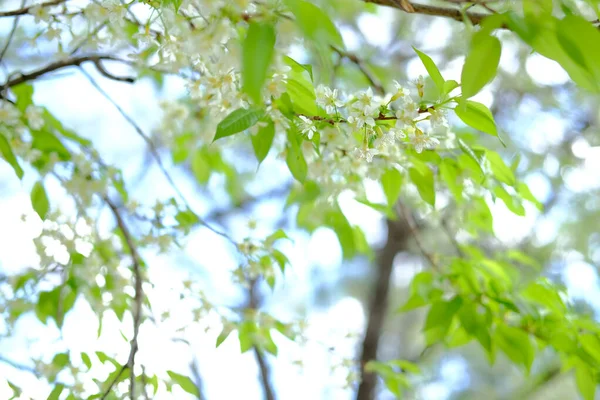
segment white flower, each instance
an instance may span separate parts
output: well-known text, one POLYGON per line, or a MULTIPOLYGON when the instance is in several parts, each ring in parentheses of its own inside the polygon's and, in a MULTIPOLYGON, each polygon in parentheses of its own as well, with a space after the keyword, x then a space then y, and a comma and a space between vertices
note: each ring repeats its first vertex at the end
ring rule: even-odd
POLYGON ((11 126, 17 125, 20 121, 20 113, 18 109, 14 107, 10 102, 3 101, 0 106, 0 123, 11 126))
POLYGON ((401 109, 396 112, 397 123, 396 124, 397 127, 402 127, 406 125, 412 125, 415 119, 418 118, 419 112, 419 108, 417 104, 411 98, 406 98, 401 109))
POLYGON ((439 109, 429 108, 430 117, 430 121, 433 129, 434 128, 440 127, 447 128, 448 126, 448 122, 446 118, 446 114, 445 110, 441 109, 439 109))
POLYGON ((301 120, 300 125, 300 129, 302 133, 307 135, 308 139, 310 140, 312 139, 314 134, 317 130, 312 120, 304 116, 299 116, 300 120, 301 120))
POLYGON ((51 20, 51 15, 49 12, 49 7, 43 7, 39 5, 38 5, 31 7, 28 12, 29 14, 34 16, 34 20, 36 24, 42 21, 46 22, 50 22, 51 20))
POLYGON ((365 159, 368 163, 372 162, 374 155, 380 154, 378 150, 374 149, 367 148, 363 149, 356 147, 355 146, 354 152, 355 156, 360 159, 365 159))
POLYGON ((420 98, 424 96, 424 80, 423 76, 420 75, 416 81, 415 80, 415 85, 417 89, 420 98))
POLYGON ((357 115, 353 115, 349 116, 348 121, 349 122, 355 125, 357 129, 359 129, 363 128, 363 126, 367 125, 371 127, 375 127, 375 121, 373 117, 369 115, 363 115, 359 114, 357 115))
POLYGON ((403 98, 408 97, 410 94, 410 90, 406 88, 403 87, 400 83, 395 80, 393 82, 395 90, 396 91, 392 97, 392 101, 403 98))
POLYGON ((338 93, 337 89, 331 89, 323 85, 319 85, 316 90, 317 104, 326 110, 327 114, 333 114, 339 106, 341 107, 345 104, 340 100, 338 98, 338 93))
POLYGON ((417 153, 421 153, 425 149, 431 150, 435 148, 439 144, 438 140, 425 134, 419 130, 413 130, 408 133, 408 136, 417 153))
POLYGON ((60 28, 58 28, 51 26, 53 27, 48 27, 45 33, 45 37, 50 41, 54 40, 55 39, 60 39, 60 38, 62 31, 60 28))
POLYGON ((406 134, 401 130, 397 128, 394 127, 389 129, 389 130, 385 136, 387 142, 392 141, 392 145, 396 140, 406 138, 406 134))
POLYGON ((44 126, 45 122, 43 118, 43 108, 38 106, 30 105, 26 108, 25 113, 29 127, 34 130, 39 130, 44 126))
POLYGON ((127 9, 117 0, 104 0, 101 4, 108 12, 110 22, 118 26, 123 26, 125 23, 125 18, 127 13, 127 9))
POLYGON ((362 111, 363 114, 370 114, 373 110, 379 108, 375 101, 372 90, 370 87, 365 91, 359 92, 355 97, 356 101, 352 105, 353 109, 362 111))
POLYGON ((286 65, 282 70, 272 75, 271 79, 266 86, 267 90, 271 96, 277 98, 281 96, 286 90, 287 81, 288 77, 287 72, 292 69, 286 65))

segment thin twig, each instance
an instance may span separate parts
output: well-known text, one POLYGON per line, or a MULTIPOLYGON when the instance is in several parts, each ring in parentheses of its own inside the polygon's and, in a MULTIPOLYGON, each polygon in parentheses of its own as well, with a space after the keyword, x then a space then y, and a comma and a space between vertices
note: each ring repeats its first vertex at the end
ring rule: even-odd
MULTIPOLYGON (((253 349, 256 360, 259 367, 260 375, 265 400, 276 400, 275 393, 270 381, 270 369, 268 364, 261 349, 254 345, 253 349)), ((257 292, 256 293, 258 280, 254 279, 250 282, 248 305, 248 309, 253 310, 257 310, 259 306, 259 300, 257 292)))
POLYGON ((434 269, 440 270, 439 266, 432 256, 425 248, 421 240, 417 225, 412 215, 409 211, 405 210, 404 206, 397 202, 397 208, 399 215, 403 216, 407 223, 415 240, 416 244, 422 254, 429 262, 434 269))
MULTIPOLYGON (((1 63, 12 41, 14 35, 17 29, 20 18, 20 16, 18 16, 13 20, 13 25, 9 34, 5 45, 0 53, 0 61, 1 63)), ((21 4, 21 8, 25 6, 26 0, 22 0, 21 4)))
POLYGON ((381 83, 371 74, 365 66, 363 61, 354 54, 344 51, 333 46, 331 46, 332 50, 336 52, 341 58, 347 59, 356 65, 361 72, 369 82, 372 87, 380 94, 384 94, 385 90, 381 83))
MULTIPOLYGON (((188 209, 191 210, 191 208, 185 197, 179 189, 171 176, 162 162, 157 148, 150 138, 141 128, 108 94, 83 68, 80 68, 81 72, 103 97, 105 97, 117 110, 121 115, 134 129, 137 133, 146 143, 159 168, 176 194, 188 209)), ((214 233, 226 239, 237 247, 237 243, 230 237, 226 234, 214 228, 203 219, 195 213, 202 225, 214 233)))
POLYGON ((95 63, 104 60, 118 61, 123 63, 130 64, 130 62, 110 55, 87 55, 89 56, 84 56, 64 59, 53 62, 44 67, 26 74, 20 73, 15 78, 7 80, 7 82, 2 85, 5 89, 15 86, 19 84, 33 80, 41 76, 67 67, 78 66, 86 62, 93 62, 95 63))
POLYGON ((28 372, 36 376, 36 377, 40 377, 41 375, 35 368, 22 364, 19 363, 9 359, 2 356, 0 356, 0 362, 4 363, 16 369, 23 371, 28 372))
POLYGON ((133 315, 133 337, 131 341, 131 348, 127 364, 122 366, 121 370, 109 387, 109 391, 127 366, 130 370, 130 399, 135 400, 135 375, 134 371, 135 363, 135 358, 138 348, 138 337, 141 321, 143 298, 144 297, 142 284, 143 280, 141 270, 143 262, 139 254, 133 238, 119 211, 117 206, 105 195, 104 200, 111 210, 115 218, 118 227, 122 234, 132 259, 132 267, 134 278, 134 287, 135 289, 133 315))
POLYGON ((0 17, 8 17, 19 16, 23 15, 28 14, 31 9, 38 7, 49 7, 61 4, 66 2, 68 0, 53 0, 51 1, 20 8, 15 10, 7 11, 0 11, 0 17))

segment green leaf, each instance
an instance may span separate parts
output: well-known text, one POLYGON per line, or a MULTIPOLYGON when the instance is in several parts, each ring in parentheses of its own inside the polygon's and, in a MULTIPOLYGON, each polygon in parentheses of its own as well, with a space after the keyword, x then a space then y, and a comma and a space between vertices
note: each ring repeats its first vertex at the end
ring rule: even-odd
POLYGON ((62 384, 57 384, 53 389, 47 399, 48 400, 59 400, 59 397, 62 392, 64 389, 64 385, 62 384))
POLYGON ((409 168, 409 174, 411 181, 415 184, 422 199, 426 202, 435 207, 435 196, 434 179, 432 171, 424 163, 422 168, 409 168))
POLYGON ((281 272, 285 272, 285 268, 288 263, 289 265, 289 261, 287 257, 280 251, 276 249, 271 249, 271 253, 273 257, 279 266, 281 271, 281 272))
POLYGON ((232 331, 232 329, 228 328, 224 328, 218 336, 216 342, 216 347, 218 347, 225 341, 232 331))
POLYGON ((470 50, 465 60, 461 74, 462 94, 465 99, 469 98, 476 94, 489 82, 495 77, 500 58, 501 50, 501 42, 495 37, 484 34, 476 34, 473 38, 470 50))
POLYGON ((523 297, 538 304, 545 306, 549 309, 562 315, 566 311, 566 307, 560 295, 554 287, 547 281, 543 280, 544 281, 534 282, 530 283, 522 292, 523 297))
POLYGON ((315 43, 329 45, 333 45, 339 48, 344 48, 344 44, 342 38, 335 25, 326 13, 314 4, 303 0, 286 0, 286 4, 294 15, 296 24, 307 38, 315 43))
POLYGON ((530 339, 529 334, 520 329, 504 325, 498 325, 494 339, 498 346, 514 363, 523 365, 529 371, 533 362, 535 351, 530 339))
POLYGON ((374 203, 362 198, 355 198, 356 201, 367 206, 384 215, 389 219, 394 220, 396 219, 396 216, 391 208, 391 207, 386 204, 382 204, 374 203))
POLYGON ((262 127, 255 135, 251 135, 251 139, 255 154, 259 164, 266 158, 272 145, 275 133, 275 129, 273 121, 269 121, 266 126, 262 127))
POLYGON ((596 389, 597 383, 594 377, 594 373, 592 369, 588 366, 582 362, 579 362, 575 369, 575 378, 577 387, 579 392, 584 400, 594 400, 595 396, 596 389))
POLYGON ((39 150, 43 153, 47 155, 52 153, 56 153, 61 161, 68 161, 71 159, 71 155, 69 151, 62 143, 53 133, 46 131, 36 131, 32 130, 31 132, 33 137, 32 144, 32 148, 39 150))
POLYGON ((289 239, 288 235, 281 229, 279 229, 273 233, 266 238, 264 242, 265 246, 265 247, 270 248, 277 241, 283 239, 289 239))
POLYGON ((29 105, 33 105, 33 96, 34 90, 32 85, 27 83, 23 83, 15 86, 11 89, 16 98, 15 106, 23 113, 29 105))
POLYGON ((2 133, 0 133, 0 152, 2 156, 11 166, 19 179, 23 179, 24 172, 17 160, 14 154, 8 141, 2 133))
POLYGON ((413 46, 413 50, 416 52, 427 71, 429 75, 440 92, 445 93, 449 93, 445 91, 445 81, 439 70, 433 61, 429 56, 418 50, 413 46))
POLYGON ((273 58, 276 36, 274 27, 270 24, 254 22, 251 22, 246 37, 243 42, 242 65, 242 87, 244 92, 248 94, 253 101, 258 104, 262 101, 261 91, 267 76, 267 72, 273 58))
POLYGON ((81 354, 81 358, 83 362, 88 369, 88 370, 91 368, 92 364, 91 360, 88 354, 84 352, 82 353, 81 354))
POLYGON ((211 166, 208 159, 205 151, 201 148, 194 153, 191 163, 191 168, 192 172, 199 183, 203 185, 208 182, 211 174, 211 166))
POLYGON ((288 130, 288 142, 286 160, 287 165, 290 171, 294 178, 300 182, 304 182, 306 178, 307 173, 308 169, 306 161, 296 134, 293 130, 288 130))
POLYGON ((39 181, 34 184, 30 196, 33 208, 40 217, 43 222, 49 210, 49 201, 45 190, 42 182, 39 181))
POLYGON ((513 186, 516 182, 516 180, 513 172, 504 162, 501 156, 497 153, 491 150, 486 150, 485 156, 487 160, 491 170, 495 178, 504 183, 508 185, 513 186))
POLYGON ((257 327, 255 323, 251 321, 245 321, 240 324, 238 331, 238 337, 240 344, 240 351, 243 353, 251 349, 254 345, 254 337, 257 330, 257 327))
POLYGON ((197 387, 193 381, 188 377, 184 375, 177 373, 173 371, 167 371, 167 373, 174 383, 178 385, 186 392, 196 396, 200 394, 197 387))
POLYGON ((297 113, 312 115, 318 114, 318 109, 316 103, 316 97, 312 83, 300 75, 293 78, 294 74, 291 74, 292 77, 288 79, 286 87, 288 96, 292 102, 294 110, 297 113))
POLYGON ((483 104, 470 100, 466 100, 466 107, 458 106, 455 110, 456 115, 466 124, 476 129, 494 136, 498 136, 494 118, 490 110, 483 104))
POLYGON ((558 41, 571 60, 580 66, 591 75, 591 79, 595 82, 597 89, 600 85, 600 33, 596 27, 582 17, 573 15, 569 15, 557 23, 556 31, 558 41), (585 38, 584 42, 581 38, 585 38))
POLYGON ((543 211, 544 207, 542 203, 532 194, 529 188, 525 183, 521 182, 517 184, 516 188, 517 192, 523 199, 528 201, 534 204, 538 210, 543 211))
POLYGON ((381 182, 384 192, 386 196, 389 207, 393 207, 395 204, 399 196, 401 191, 402 179, 402 175, 397 169, 392 167, 385 170, 381 178, 381 182))
POLYGON ((332 228, 336 234, 340 243, 342 249, 343 257, 346 260, 352 259, 356 253, 356 249, 354 237, 354 232, 352 227, 340 208, 337 206, 337 210, 328 211, 324 219, 324 224, 332 228))
POLYGON ((255 125, 264 115, 264 110, 261 108, 250 108, 248 109, 240 108, 231 113, 218 124, 216 133, 213 142, 221 138, 229 136, 243 131, 255 125))
POLYGON ((454 80, 448 80, 444 82, 443 87, 442 93, 444 94, 448 94, 453 90, 459 86, 458 82, 457 82, 454 80))
POLYGON ((449 158, 445 158, 439 166, 440 176, 444 181, 457 202, 461 202, 463 200, 462 198, 463 186, 461 182, 458 177, 459 171, 455 161, 449 158))
POLYGON ((427 315, 424 328, 428 344, 430 344, 442 340, 446 335, 454 317, 461 307, 463 303, 463 299, 456 295, 452 300, 446 301, 441 300, 433 303, 427 315))

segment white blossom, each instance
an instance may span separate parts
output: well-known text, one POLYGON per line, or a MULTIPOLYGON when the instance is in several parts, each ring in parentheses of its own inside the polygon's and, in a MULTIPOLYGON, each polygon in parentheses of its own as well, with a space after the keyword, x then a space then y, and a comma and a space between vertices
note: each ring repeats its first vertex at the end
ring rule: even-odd
POLYGON ((307 135, 308 139, 310 140, 312 139, 314 134, 317 130, 312 120, 304 116, 299 116, 300 120, 301 120, 300 125, 299 127, 302 133, 307 135))
POLYGON ((43 108, 38 106, 30 105, 26 108, 25 113, 29 127, 34 130, 39 130, 44 126, 45 122, 43 116, 43 108))
POLYGON ((439 143, 437 139, 429 136, 425 134, 419 130, 415 130, 410 132, 409 132, 408 136, 411 143, 414 147, 417 153, 421 153, 424 149, 431 150, 435 148, 439 143))
POLYGON ((417 104, 412 99, 406 98, 401 108, 396 112, 396 116, 397 120, 396 127, 400 128, 407 125, 412 125, 419 115, 419 108, 417 104))
POLYGON ((374 154, 375 155, 379 154, 379 152, 377 149, 365 148, 361 148, 355 147, 354 152, 355 156, 360 159, 364 159, 369 163, 373 161, 374 154))
POLYGON ((2 101, 0 104, 0 123, 2 123, 9 126, 13 126, 19 124, 20 120, 20 114, 19 110, 10 103, 6 101, 2 101))
POLYGON ((335 113, 338 108, 343 106, 344 104, 338 97, 338 89, 331 89, 323 85, 319 85, 316 90, 317 103, 320 107, 324 108, 327 113, 331 114, 335 113))

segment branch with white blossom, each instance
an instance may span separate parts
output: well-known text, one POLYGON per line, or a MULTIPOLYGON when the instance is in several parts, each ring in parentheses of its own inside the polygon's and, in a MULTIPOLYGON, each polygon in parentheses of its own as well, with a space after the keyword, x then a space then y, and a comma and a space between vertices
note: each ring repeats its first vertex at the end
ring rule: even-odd
POLYGON ((68 1, 69 0, 54 0, 47 2, 24 7, 15 10, 7 11, 0 11, 0 17, 11 17, 29 14, 31 10, 40 7, 49 7, 59 5, 68 1))

